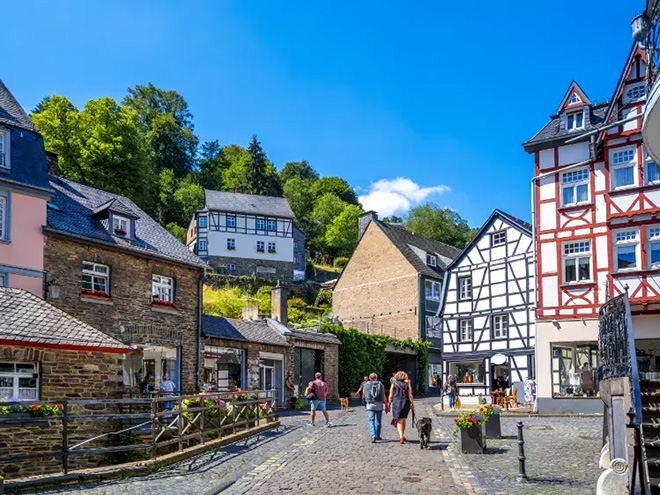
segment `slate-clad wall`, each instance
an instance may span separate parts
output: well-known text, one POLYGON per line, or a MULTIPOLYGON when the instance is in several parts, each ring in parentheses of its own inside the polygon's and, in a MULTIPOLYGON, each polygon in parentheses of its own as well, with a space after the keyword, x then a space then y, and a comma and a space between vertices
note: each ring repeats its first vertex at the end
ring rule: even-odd
POLYGON ((126 340, 121 331, 122 326, 141 326, 149 343, 154 345, 181 346, 183 367, 180 386, 184 392, 194 392, 196 375, 199 281, 202 275, 201 269, 190 268, 98 247, 90 246, 47 235, 45 246, 45 269, 47 273, 47 280, 60 286, 60 297, 56 299, 46 298, 49 302, 119 340, 126 340), (81 298, 81 273, 83 260, 109 265, 111 270, 110 296, 112 300, 110 304, 105 301, 97 301, 81 298), (175 278, 175 295, 176 311, 161 310, 152 307, 152 274, 175 278), (179 334, 183 335, 181 342, 167 334, 179 334))

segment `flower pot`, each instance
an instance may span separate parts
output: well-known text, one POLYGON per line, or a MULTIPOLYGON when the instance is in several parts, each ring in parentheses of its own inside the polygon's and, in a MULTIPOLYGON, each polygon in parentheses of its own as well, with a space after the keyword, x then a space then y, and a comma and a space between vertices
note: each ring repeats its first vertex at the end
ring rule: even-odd
POLYGON ((490 439, 497 438, 501 438, 501 423, 499 414, 492 414, 489 418, 484 425, 484 429, 485 437, 490 439))
POLYGON ((474 426, 467 428, 459 428, 458 443, 460 452, 468 454, 483 454, 486 447, 486 443, 481 426, 474 426))

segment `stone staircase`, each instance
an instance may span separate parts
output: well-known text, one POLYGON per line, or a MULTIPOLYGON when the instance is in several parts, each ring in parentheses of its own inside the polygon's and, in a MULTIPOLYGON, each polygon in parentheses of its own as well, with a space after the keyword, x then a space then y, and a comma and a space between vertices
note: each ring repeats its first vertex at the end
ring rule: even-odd
POLYGON ((642 430, 652 495, 660 495, 660 380, 641 380, 640 384, 642 404, 642 412, 643 426, 642 430))

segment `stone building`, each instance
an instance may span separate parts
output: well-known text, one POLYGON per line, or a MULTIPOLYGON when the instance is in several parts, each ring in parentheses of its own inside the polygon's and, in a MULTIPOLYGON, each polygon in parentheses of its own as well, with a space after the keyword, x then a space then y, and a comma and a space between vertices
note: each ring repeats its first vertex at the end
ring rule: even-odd
MULTIPOLYGON (((400 225, 390 224, 380 221, 375 212, 367 212, 359 218, 360 240, 354 252, 336 283, 333 293, 333 313, 343 326, 352 327, 369 334, 387 335, 399 339, 424 339, 433 343, 429 353, 428 387, 433 387, 432 378, 439 370, 441 363, 441 327, 438 315, 446 266, 461 252, 457 248, 413 234, 400 225)), ((417 381, 418 373, 415 354, 389 346, 384 373, 385 380, 398 370, 405 370, 417 381)))
POLYGON ((301 245, 300 236, 296 236, 298 248, 294 248, 294 214, 285 198, 205 190, 205 208, 195 213, 188 231, 187 246, 223 274, 256 276, 287 282, 293 281, 294 271, 294 250, 300 258, 301 247, 304 253, 304 236, 301 245))
POLYGON ((55 191, 48 213, 44 259, 46 273, 47 301, 129 345, 133 350, 123 360, 123 382, 129 390, 135 390, 149 379, 156 390, 165 374, 174 381, 178 390, 192 393, 198 388, 199 350, 199 330, 201 323, 201 288, 205 264, 167 231, 127 198, 53 176, 49 185, 55 191))

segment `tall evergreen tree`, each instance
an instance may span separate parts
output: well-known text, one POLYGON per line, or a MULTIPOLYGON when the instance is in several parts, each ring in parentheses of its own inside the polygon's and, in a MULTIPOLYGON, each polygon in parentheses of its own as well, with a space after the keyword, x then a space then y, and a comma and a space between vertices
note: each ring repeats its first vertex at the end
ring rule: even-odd
POLYGON ((237 189, 237 192, 249 194, 263 195, 267 194, 268 184, 267 176, 268 164, 266 156, 255 134, 253 136, 248 149, 249 160, 244 165, 237 189))

